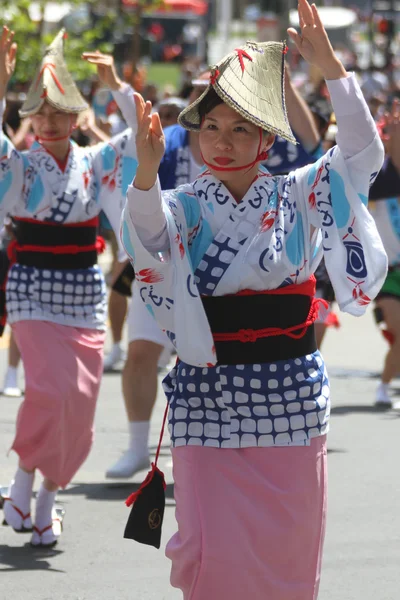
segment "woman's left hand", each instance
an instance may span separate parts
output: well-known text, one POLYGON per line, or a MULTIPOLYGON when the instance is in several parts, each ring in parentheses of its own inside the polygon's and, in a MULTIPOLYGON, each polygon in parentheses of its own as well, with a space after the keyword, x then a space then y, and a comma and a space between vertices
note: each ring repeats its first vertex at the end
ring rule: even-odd
POLYGON ((83 59, 92 64, 96 65, 99 79, 103 83, 109 87, 112 91, 117 91, 122 87, 122 82, 119 78, 115 69, 114 60, 112 55, 103 54, 98 50, 95 52, 86 52, 81 55, 83 59))
POLYGON ((301 33, 299 33, 293 28, 288 29, 288 34, 296 46, 299 52, 306 61, 310 64, 319 67, 324 75, 325 79, 338 79, 342 77, 346 77, 347 73, 342 64, 335 54, 325 29, 320 18, 318 11, 314 3, 311 6, 307 0, 299 0, 298 10, 301 33))

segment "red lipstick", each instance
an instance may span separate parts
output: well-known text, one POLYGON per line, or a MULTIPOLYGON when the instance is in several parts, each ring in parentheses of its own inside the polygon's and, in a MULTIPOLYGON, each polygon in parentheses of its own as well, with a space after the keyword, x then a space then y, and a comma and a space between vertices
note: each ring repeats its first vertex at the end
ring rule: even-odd
POLYGON ((216 157, 212 159, 214 160, 214 162, 220 165, 225 166, 226 166, 234 161, 233 160, 227 157, 216 157))

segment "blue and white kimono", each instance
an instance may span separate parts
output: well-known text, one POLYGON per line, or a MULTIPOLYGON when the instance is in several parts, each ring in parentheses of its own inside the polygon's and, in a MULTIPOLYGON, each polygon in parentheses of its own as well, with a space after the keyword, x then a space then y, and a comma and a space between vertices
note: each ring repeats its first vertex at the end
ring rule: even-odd
MULTIPOLYGON (((134 137, 131 129, 105 143, 83 148, 71 143, 66 169, 62 170, 55 159, 38 142, 27 152, 17 152, 7 137, 1 134, 0 143, 0 222, 10 213, 15 217, 27 218, 60 225, 87 221, 104 211, 118 237, 121 217, 127 188, 133 177, 137 166, 134 137)), ((106 313, 106 289, 103 275, 98 265, 85 269, 66 270, 42 269, 17 264, 10 269, 7 285, 7 303, 8 319, 10 323, 28 319, 43 320, 65 325, 104 330, 106 313)), ((135 131, 136 115, 132 88, 127 85, 119 92, 115 92, 114 96, 127 121, 135 131)))
MULTIPOLYGON (((373 220, 366 208, 369 186, 383 162, 383 148, 373 123, 369 121, 369 141, 359 154, 345 159, 339 147, 333 149, 314 164, 281 177, 273 177, 262 167, 241 202, 237 203, 226 187, 207 170, 192 183, 161 194, 158 183, 147 193, 130 186, 124 216, 122 234, 123 243, 134 264, 142 300, 176 347, 180 361, 165 380, 165 390, 170 403, 169 424, 173 446, 198 445, 228 448, 309 444, 311 439, 327 432, 329 417, 329 385, 324 363, 319 352, 294 359, 260 364, 218 365, 212 336, 200 296, 234 294, 245 289, 259 291, 273 289, 307 281, 314 272, 323 255, 341 310, 360 316, 378 292, 386 276, 387 258, 373 220), (160 254, 144 236, 138 206, 146 200, 147 205, 160 203, 167 227, 159 235, 158 250, 166 250, 160 254)), ((353 93, 357 85, 352 77, 350 84, 353 93)), ((361 95, 358 100, 366 111, 361 95)))

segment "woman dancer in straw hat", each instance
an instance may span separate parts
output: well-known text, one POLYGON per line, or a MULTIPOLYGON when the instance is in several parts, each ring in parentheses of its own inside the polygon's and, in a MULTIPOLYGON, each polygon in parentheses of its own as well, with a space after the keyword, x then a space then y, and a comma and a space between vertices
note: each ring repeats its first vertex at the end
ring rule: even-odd
MULTIPOLYGON (((82 149, 71 143, 70 138, 79 113, 88 108, 66 67, 63 56, 63 34, 62 30, 47 50, 21 110, 21 116, 30 116, 37 143, 26 153, 18 153, 6 137, 1 139, 0 185, 1 217, 12 211, 16 230, 16 261, 9 273, 7 285, 7 303, 8 317, 21 352, 26 374, 26 394, 18 415, 16 434, 12 447, 19 456, 19 466, 4 503, 4 518, 18 532, 33 531, 31 542, 33 546, 50 546, 55 544, 60 533, 60 523, 53 519, 53 505, 57 489, 67 485, 86 458, 91 448, 94 416, 101 375, 106 309, 104 280, 97 262, 98 243, 96 237, 98 213, 103 208, 114 228, 118 232, 125 190, 134 173, 135 165, 129 135, 120 135, 107 144, 82 149), (37 496, 35 519, 32 525, 30 507, 35 469, 40 469, 44 479, 37 496)), ((134 127, 136 118, 132 88, 121 83, 116 74, 111 56, 87 53, 83 58, 97 65, 100 79, 110 87, 127 121, 134 127)), ((0 101, 2 105, 8 83, 15 67, 17 49, 8 27, 3 27, 0 43, 0 101)))
POLYGON ((275 178, 257 164, 273 144, 275 133, 292 140, 284 108, 282 82, 285 47, 279 43, 249 43, 227 55, 213 68, 209 87, 202 96, 179 115, 183 127, 198 131, 206 170, 191 184, 161 193, 156 175, 164 150, 164 140, 158 117, 151 113, 151 106, 136 95, 138 124, 137 145, 138 167, 125 210, 122 239, 134 265, 142 299, 178 349, 179 362, 164 382, 169 404, 169 427, 172 440, 178 531, 167 544, 167 555, 172 561, 171 585, 182 589, 185 600, 255 599, 292 600, 316 600, 318 592, 326 514, 326 437, 329 419, 329 382, 322 357, 316 348, 313 326, 317 311, 313 273, 323 253, 340 308, 359 316, 379 290, 387 271, 387 258, 376 229, 366 207, 369 185, 382 165, 383 147, 356 81, 335 56, 315 6, 299 0, 300 32, 288 31, 304 59, 322 70, 330 91, 339 126, 338 145, 315 164, 275 178))

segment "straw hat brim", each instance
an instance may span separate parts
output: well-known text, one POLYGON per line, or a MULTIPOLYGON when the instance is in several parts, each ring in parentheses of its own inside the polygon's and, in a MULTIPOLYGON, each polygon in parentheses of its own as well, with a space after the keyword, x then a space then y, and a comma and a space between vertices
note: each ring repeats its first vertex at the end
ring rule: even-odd
POLYGON ((83 112, 89 108, 89 104, 83 105, 76 108, 66 107, 54 101, 51 98, 47 97, 42 99, 41 99, 40 103, 34 106, 25 108, 23 111, 22 107, 19 111, 20 118, 24 118, 34 116, 41 108, 45 102, 46 102, 53 107, 67 114, 79 114, 83 112))
POLYGON ((193 131, 199 131, 201 125, 198 107, 212 87, 225 104, 229 106, 247 120, 266 131, 276 134, 293 143, 297 143, 286 116, 284 96, 283 44, 276 43, 270 45, 268 49, 272 56, 270 63, 259 64, 255 61, 247 61, 245 72, 233 52, 213 68, 215 81, 209 84, 200 97, 180 113, 178 121, 184 128, 193 131), (214 73, 218 73, 217 78, 214 73))
POLYGON ((22 118, 31 116, 37 113, 41 108, 46 101, 52 106, 66 113, 77 114, 87 109, 88 105, 82 96, 73 79, 69 72, 63 56, 63 48, 64 30, 62 29, 47 49, 43 58, 36 72, 24 102, 19 112, 22 118))

